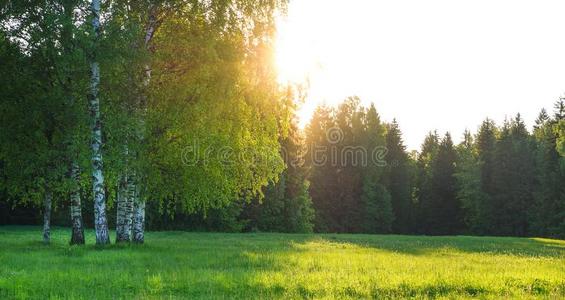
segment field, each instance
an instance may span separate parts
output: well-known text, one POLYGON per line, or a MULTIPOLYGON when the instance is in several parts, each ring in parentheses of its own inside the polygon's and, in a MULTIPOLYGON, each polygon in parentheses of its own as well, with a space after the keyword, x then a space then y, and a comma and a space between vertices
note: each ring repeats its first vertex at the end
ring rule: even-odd
POLYGON ((146 245, 114 245, 101 249, 93 246, 93 232, 87 232, 88 245, 83 247, 68 246, 69 229, 56 227, 52 233, 52 246, 42 246, 40 227, 0 227, 0 299, 36 299, 202 298, 210 299, 225 298, 286 298, 464 298, 468 297, 495 298, 565 298, 565 241, 545 239, 478 237, 434 237, 383 235, 339 235, 243 234, 156 232, 146 233, 146 245))

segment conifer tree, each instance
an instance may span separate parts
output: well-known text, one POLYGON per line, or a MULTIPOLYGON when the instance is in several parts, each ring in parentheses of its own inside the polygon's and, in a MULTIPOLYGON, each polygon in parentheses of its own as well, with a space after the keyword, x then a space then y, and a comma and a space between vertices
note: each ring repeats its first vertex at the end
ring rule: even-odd
POLYGON ((417 233, 423 233, 428 232, 429 228, 427 222, 432 204, 433 199, 432 180, 432 167, 437 155, 439 146, 439 138, 436 131, 429 133, 425 138, 420 151, 417 156, 416 169, 416 174, 415 193, 416 201, 415 226, 417 233))
POLYGON ((446 133, 438 147, 437 154, 431 165, 431 195, 424 207, 425 222, 428 233, 436 235, 439 234, 456 234, 460 229, 460 205, 457 199, 456 194, 455 167, 456 161, 456 154, 450 134, 446 133))
POLYGON ((558 102, 555 106, 556 110, 553 118, 550 117, 545 110, 541 111, 537 119, 534 128, 534 136, 536 143, 535 155, 536 171, 536 178, 533 197, 534 202, 529 213, 529 233, 538 236, 558 236, 563 234, 565 227, 565 189, 562 184, 565 180, 565 173, 561 165, 562 158, 557 151, 557 133, 554 129, 557 125, 562 115, 561 109, 564 106, 558 102))
POLYGON ((480 234, 492 234, 494 223, 493 198, 495 191, 493 176, 495 165, 495 155, 497 139, 497 129, 495 123, 491 120, 487 118, 480 126, 476 141, 477 147, 478 162, 480 170, 481 206, 481 213, 477 217, 480 219, 476 221, 476 224, 480 224, 480 234))
POLYGON ((323 107, 317 109, 307 130, 309 152, 306 160, 311 168, 310 179, 312 185, 310 190, 317 213, 317 229, 321 231, 383 233, 390 232, 394 216, 392 211, 390 194, 385 186, 386 160, 379 151, 384 151, 385 141, 385 129, 373 104, 367 109, 361 106, 359 97, 350 97, 340 104, 336 112, 335 117, 331 115, 331 111, 323 107))
POLYGON ((496 144, 495 165, 493 176, 495 191, 493 197, 493 211, 496 218, 493 218, 494 224, 494 233, 498 235, 510 235, 523 236, 528 233, 528 213, 533 201, 533 196, 532 192, 535 178, 534 170, 533 147, 532 140, 519 113, 514 119, 509 122, 505 122, 501 130, 500 137, 496 144))
POLYGON ((338 221, 335 214, 335 210, 337 206, 338 185, 337 180, 337 170, 332 164, 332 155, 336 146, 332 143, 338 139, 339 135, 333 136, 340 133, 336 131, 335 121, 332 109, 326 106, 318 106, 314 112, 310 122, 306 129, 306 140, 307 150, 305 159, 306 165, 309 171, 308 179, 310 182, 309 192, 316 212, 315 225, 315 231, 324 232, 334 232, 339 231, 339 227, 336 225, 338 221))
POLYGON ((455 175, 457 182, 457 198, 461 205, 463 212, 462 221, 469 232, 476 234, 483 234, 489 231, 483 222, 486 218, 483 214, 488 211, 488 207, 485 207, 485 201, 486 197, 482 191, 481 186, 481 177, 479 160, 476 145, 470 132, 466 130, 464 134, 464 139, 457 147, 457 162, 455 175))
POLYGON ((398 233, 409 233, 411 229, 411 215, 413 209, 411 195, 412 184, 410 174, 409 157, 406 151, 406 147, 403 143, 402 134, 395 118, 392 123, 387 126, 386 141, 387 152, 386 157, 386 164, 385 185, 391 196, 391 203, 395 219, 392 225, 393 232, 398 233))
POLYGON ((365 123, 364 134, 361 135, 360 144, 365 150, 365 155, 367 155, 367 163, 361 167, 361 171, 363 176, 361 190, 361 199, 360 208, 362 212, 363 231, 369 233, 387 233, 391 232, 394 215, 391 202, 391 196, 385 185, 386 160, 380 155, 389 155, 388 150, 385 154, 385 128, 381 121, 374 105, 372 103, 364 115, 364 119, 362 123, 365 123))
POLYGON ((260 203, 254 203, 250 209, 255 210, 252 227, 256 227, 261 231, 286 232, 303 233, 312 232, 313 228, 314 211, 312 205, 312 201, 308 192, 309 183, 306 179, 307 171, 305 166, 304 157, 306 148, 295 118, 289 128, 288 136, 281 141, 281 153, 285 162, 286 168, 280 176, 278 182, 274 182, 270 184, 266 188, 265 196, 260 203))

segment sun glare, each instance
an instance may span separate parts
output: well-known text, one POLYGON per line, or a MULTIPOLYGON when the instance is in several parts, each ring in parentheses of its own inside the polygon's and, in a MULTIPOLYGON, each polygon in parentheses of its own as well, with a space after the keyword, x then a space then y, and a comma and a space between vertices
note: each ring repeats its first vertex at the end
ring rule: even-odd
POLYGON ((324 93, 331 92, 331 86, 325 85, 324 77, 325 73, 325 64, 322 60, 323 52, 328 50, 320 49, 317 40, 318 37, 308 23, 311 17, 306 17, 300 10, 292 9, 297 7, 291 5, 289 15, 278 20, 277 25, 276 54, 276 64, 278 75, 278 81, 282 84, 298 84, 308 87, 308 95, 305 103, 300 103, 297 112, 296 112, 300 126, 304 127, 308 122, 314 109, 320 102, 324 100, 324 93))
POLYGON ((289 19, 283 19, 278 22, 278 27, 276 51, 276 63, 278 74, 278 79, 280 83, 284 84, 289 82, 293 83, 297 83, 305 81, 307 77, 312 64, 313 59, 306 48, 296 38, 292 36, 292 23, 289 23, 289 19))
POLYGON ((389 122, 396 118, 405 134, 405 141, 410 149, 417 149, 429 129, 436 129, 440 132, 450 131, 457 143, 465 129, 475 130, 486 116, 500 123, 508 116, 521 112, 530 127, 541 107, 551 108, 552 103, 564 92, 562 87, 565 80, 565 43, 561 37, 564 22, 558 13, 563 4, 557 1, 543 5, 507 0, 460 4, 448 0, 418 1, 374 1, 352 0, 346 2, 325 0, 290 1, 287 17, 279 19, 276 52, 276 63, 279 83, 308 83, 308 96, 297 112, 301 126, 307 124, 316 106, 322 103, 335 107, 347 96, 360 96, 363 106, 374 102, 383 120, 389 122), (465 107, 465 114, 458 114, 462 107, 465 107))

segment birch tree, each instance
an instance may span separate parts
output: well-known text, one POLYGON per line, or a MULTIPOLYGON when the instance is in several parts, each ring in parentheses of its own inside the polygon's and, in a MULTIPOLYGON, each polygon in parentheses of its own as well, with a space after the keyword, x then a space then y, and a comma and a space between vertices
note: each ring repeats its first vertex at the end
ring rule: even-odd
POLYGON ((282 170, 283 164, 279 154, 278 135, 280 128, 286 126, 283 116, 286 110, 280 106, 280 93, 270 60, 274 11, 284 6, 283 2, 231 1, 214 2, 198 1, 189 2, 175 1, 116 1, 110 9, 114 31, 121 31, 121 43, 131 45, 129 50, 139 55, 123 54, 130 69, 138 70, 118 80, 126 83, 121 90, 130 95, 113 93, 116 88, 107 88, 112 94, 112 101, 127 103, 123 109, 131 126, 119 141, 115 136, 117 126, 113 126, 113 148, 117 147, 116 142, 125 144, 127 166, 122 166, 117 202, 117 240, 126 241, 128 201, 133 201, 132 241, 143 242, 144 215, 145 202, 149 200, 160 201, 173 195, 185 210, 202 209, 209 207, 221 207, 238 198, 243 191, 257 192, 282 170), (235 155, 250 157, 228 167, 217 160, 204 167, 182 165, 182 150, 202 136, 205 147, 232 147, 235 155), (258 164, 252 158, 255 146, 265 159, 258 164), (126 188, 130 197, 123 197, 126 188))
POLYGON ((116 218, 116 243, 125 242, 129 242, 131 239, 131 225, 133 208, 130 210, 127 206, 130 202, 129 200, 128 181, 127 175, 122 175, 118 183, 118 192, 116 202, 117 207, 116 208, 117 215, 116 218))
POLYGON ((75 200, 71 204, 71 215, 75 215, 73 222, 74 227, 71 243, 81 243, 79 238, 75 238, 74 232, 82 232, 82 222, 78 222, 77 214, 80 210, 80 196, 78 187, 71 192, 68 183, 79 177, 72 176, 72 165, 78 166, 81 152, 80 130, 83 110, 77 105, 75 100, 82 90, 81 63, 84 59, 79 48, 79 34, 75 25, 81 23, 80 17, 74 13, 82 1, 51 1, 28 3, 13 1, 4 7, 0 19, 0 26, 5 47, 2 61, 11 62, 3 65, 2 76, 5 86, 9 88, 3 96, 2 124, 3 132, 2 152, 10 158, 5 160, 5 183, 9 192, 14 199, 24 202, 41 204, 44 215, 44 237, 47 242, 49 235, 51 206, 58 203, 70 193, 75 200))
POLYGON ((97 46, 100 33, 100 0, 92 0, 91 5, 93 36, 93 44, 90 55, 91 80, 90 85, 89 103, 91 118, 92 142, 91 141, 92 157, 92 174, 94 201, 94 217, 96 240, 96 245, 101 245, 110 243, 106 215, 106 197, 104 187, 103 165, 102 152, 102 133, 100 111, 99 89, 100 79, 100 73, 99 64, 97 60, 97 46))
POLYGON ((80 190, 80 169, 78 164, 74 161, 71 167, 71 175, 72 185, 70 199, 70 210, 72 231, 70 244, 84 244, 85 242, 83 221, 82 218, 82 210, 80 190))
POLYGON ((132 44, 131 51, 139 53, 120 54, 130 63, 128 67, 135 70, 138 66, 141 75, 122 70, 122 76, 126 77, 128 81, 127 89, 135 91, 128 95, 116 95, 125 101, 124 114, 130 121, 123 133, 125 138, 121 142, 124 149, 122 159, 124 163, 120 172, 118 186, 116 230, 116 242, 127 242, 131 239, 137 243, 143 243, 145 208, 140 192, 143 173, 136 172, 138 164, 134 162, 140 158, 139 147, 145 140, 145 117, 147 109, 146 104, 147 100, 146 91, 149 85, 151 77, 151 69, 148 58, 149 46, 154 33, 160 24, 160 20, 158 15, 161 11, 161 1, 150 1, 150 3, 132 3, 127 0, 116 4, 111 14, 115 22, 111 25, 116 31, 120 31, 121 35, 130 37, 130 39, 124 39, 119 42, 132 44))
POLYGON ((288 110, 283 104, 281 92, 272 63, 272 36, 274 32, 273 11, 283 4, 276 1, 219 1, 215 2, 195 2, 171 11, 153 34, 151 45, 151 81, 146 91, 147 98, 146 141, 143 145, 144 159, 141 168, 145 185, 141 191, 144 197, 157 200, 170 198, 184 211, 203 210, 222 207, 241 197, 250 199, 279 174, 284 169, 284 163, 280 155, 279 135, 288 125, 288 110))
POLYGON ((68 159, 69 171, 68 175, 70 183, 69 189, 70 197, 69 205, 71 221, 71 236, 70 245, 76 244, 80 245, 85 243, 83 222, 82 219, 82 207, 80 190, 81 182, 81 170, 79 162, 85 150, 83 146, 83 140, 81 132, 83 127, 81 122, 82 118, 78 117, 84 113, 83 109, 79 106, 82 102, 77 103, 76 98, 80 97, 83 89, 82 82, 75 74, 85 69, 82 62, 83 52, 78 45, 82 44, 83 35, 75 24, 84 24, 85 19, 81 16, 75 17, 75 10, 80 10, 86 7, 82 0, 65 0, 60 3, 59 13, 61 26, 60 37, 59 39, 62 50, 62 63, 59 68, 59 81, 61 84, 67 104, 74 113, 74 117, 71 122, 72 126, 70 132, 67 132, 68 137, 68 159))
MULTIPOLYGON (((130 196, 132 196, 134 212, 133 213, 133 234, 132 238, 135 243, 144 243, 145 211, 145 200, 140 197, 140 188, 138 185, 142 182, 138 179, 133 179, 130 196)), ((147 61, 144 65, 144 76, 142 80, 142 87, 143 91, 140 94, 138 112, 140 116, 139 125, 137 132, 137 137, 141 144, 145 139, 145 121, 144 119, 147 112, 147 97, 144 92, 149 86, 151 78, 151 67, 147 61)), ((153 36, 160 25, 164 16, 159 16, 159 8, 156 4, 152 4, 149 9, 148 17, 143 42, 143 50, 147 52, 153 36)))

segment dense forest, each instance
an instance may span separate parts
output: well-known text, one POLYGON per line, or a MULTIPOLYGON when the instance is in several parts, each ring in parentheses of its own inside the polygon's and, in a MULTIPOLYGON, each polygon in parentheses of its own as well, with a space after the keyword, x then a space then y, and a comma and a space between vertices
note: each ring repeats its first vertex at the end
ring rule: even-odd
POLYGON ((72 227, 71 243, 84 244, 84 227, 95 227, 97 244, 109 244, 109 229, 116 229, 116 242, 144 242, 144 229, 155 230, 389 233, 443 235, 455 234, 565 237, 565 99, 558 100, 551 112, 542 109, 533 129, 528 129, 520 114, 499 125, 486 118, 475 133, 465 132, 461 143, 455 145, 450 133, 429 132, 419 151, 407 152, 398 122, 383 122, 375 106, 363 107, 358 97, 347 98, 337 107, 318 106, 307 127, 301 130, 295 114, 304 92, 300 86, 278 84, 272 57, 275 13, 285 7, 284 1, 233 0, 229 1, 115 1, 101 6, 99 1, 62 0, 58 1, 12 1, 0 8, 0 224, 44 224, 44 242, 49 242, 50 224, 72 227))

